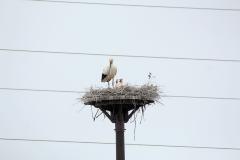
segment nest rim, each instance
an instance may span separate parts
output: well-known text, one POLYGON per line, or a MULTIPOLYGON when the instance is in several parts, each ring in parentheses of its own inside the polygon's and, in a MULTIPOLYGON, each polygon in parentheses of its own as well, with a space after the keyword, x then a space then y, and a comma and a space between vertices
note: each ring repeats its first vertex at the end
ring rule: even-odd
POLYGON ((81 99, 81 100, 85 105, 89 105, 93 106, 97 108, 104 108, 107 110, 112 110, 117 107, 121 107, 123 106, 128 110, 134 109, 135 108, 144 107, 148 105, 152 104, 159 101, 157 100, 160 99, 160 94, 158 86, 154 85, 152 85, 146 84, 148 85, 143 85, 139 87, 135 86, 124 86, 120 88, 109 88, 95 89, 91 88, 81 99))

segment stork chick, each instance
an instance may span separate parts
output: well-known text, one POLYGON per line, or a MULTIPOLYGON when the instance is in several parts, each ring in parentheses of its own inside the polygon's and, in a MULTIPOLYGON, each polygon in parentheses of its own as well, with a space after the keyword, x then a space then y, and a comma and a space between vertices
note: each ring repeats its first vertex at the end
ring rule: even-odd
POLYGON ((116 86, 114 87, 119 88, 124 86, 123 81, 123 79, 117 79, 116 82, 116 86))
POLYGON ((119 86, 118 87, 119 83, 119 80, 117 78, 116 81, 115 87, 118 88, 119 86))
POLYGON ((122 87, 123 87, 124 83, 123 85, 123 79, 119 79, 119 86, 122 87))
POLYGON ((110 87, 110 83, 109 83, 112 79, 112 87, 114 87, 114 78, 117 72, 117 70, 116 66, 113 65, 113 59, 110 58, 109 60, 109 64, 103 69, 102 75, 101 82, 108 82, 108 88, 110 87))

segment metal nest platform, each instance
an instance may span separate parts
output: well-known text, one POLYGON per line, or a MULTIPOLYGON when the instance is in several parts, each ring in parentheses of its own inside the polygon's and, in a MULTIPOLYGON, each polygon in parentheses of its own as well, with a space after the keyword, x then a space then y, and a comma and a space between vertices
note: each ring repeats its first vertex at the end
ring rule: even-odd
POLYGON ((116 120, 117 114, 121 113, 123 115, 123 119, 125 123, 129 120, 134 113, 141 108, 143 112, 146 108, 146 106, 154 103, 159 101, 160 97, 160 92, 158 86, 149 84, 145 84, 147 85, 137 86, 128 86, 130 85, 120 87, 118 88, 106 88, 96 89, 90 88, 90 90, 85 93, 81 99, 82 102, 86 105, 90 105, 95 107, 101 110, 111 121, 111 122, 116 123, 116 120))

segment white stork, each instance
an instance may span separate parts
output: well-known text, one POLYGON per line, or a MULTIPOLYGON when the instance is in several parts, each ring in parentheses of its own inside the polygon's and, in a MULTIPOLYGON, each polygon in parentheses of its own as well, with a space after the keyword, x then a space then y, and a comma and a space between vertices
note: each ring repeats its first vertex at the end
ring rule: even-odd
POLYGON ((112 80, 112 87, 114 87, 114 78, 117 72, 117 70, 116 66, 113 65, 113 59, 109 59, 109 65, 104 68, 102 74, 101 82, 108 82, 108 87, 110 87, 109 82, 110 81, 112 80))
POLYGON ((117 79, 116 82, 116 86, 114 87, 119 88, 120 88, 124 86, 123 79, 117 79))

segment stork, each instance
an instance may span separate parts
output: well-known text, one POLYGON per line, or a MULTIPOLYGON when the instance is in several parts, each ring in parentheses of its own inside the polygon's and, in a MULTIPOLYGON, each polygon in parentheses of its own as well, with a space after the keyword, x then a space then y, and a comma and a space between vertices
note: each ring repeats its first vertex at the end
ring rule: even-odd
POLYGON ((150 72, 149 72, 148 77, 149 81, 152 77, 152 73, 150 72))
POLYGON ((124 86, 123 79, 117 79, 116 82, 116 86, 114 87, 119 88, 120 88, 124 86))
POLYGON ((111 58, 109 59, 109 63, 103 70, 102 75, 101 82, 108 82, 108 89, 110 86, 109 82, 112 80, 112 87, 114 87, 114 78, 117 72, 117 70, 116 66, 113 65, 113 59, 111 58))

